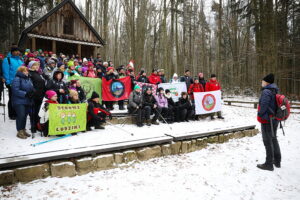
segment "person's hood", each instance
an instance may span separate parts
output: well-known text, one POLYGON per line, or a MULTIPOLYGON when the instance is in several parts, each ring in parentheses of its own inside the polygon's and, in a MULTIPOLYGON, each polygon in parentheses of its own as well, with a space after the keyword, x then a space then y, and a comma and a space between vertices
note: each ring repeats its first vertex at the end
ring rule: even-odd
POLYGON ((271 89, 276 91, 277 93, 279 90, 278 86, 274 83, 268 85, 262 88, 265 89, 271 89))
POLYGON ((25 78, 30 78, 23 73, 19 71, 16 73, 17 78, 18 77, 27 79, 25 78))
POLYGON ((62 76, 61 81, 64 77, 64 73, 58 70, 59 71, 55 71, 53 75, 53 80, 56 80, 57 82, 56 75, 60 73, 62 74, 62 76))

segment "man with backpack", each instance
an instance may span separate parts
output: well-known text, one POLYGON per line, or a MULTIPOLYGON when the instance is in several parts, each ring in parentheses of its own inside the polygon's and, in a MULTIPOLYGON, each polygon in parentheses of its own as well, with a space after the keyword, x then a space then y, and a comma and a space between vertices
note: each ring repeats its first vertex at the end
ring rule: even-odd
POLYGON ((281 154, 279 144, 277 138, 277 129, 279 122, 275 117, 277 106, 276 97, 279 90, 277 86, 274 82, 274 74, 269 74, 262 79, 262 90, 259 102, 257 118, 261 125, 262 137, 266 152, 266 159, 265 163, 256 165, 257 167, 263 170, 267 170, 272 171, 274 170, 273 163, 277 168, 281 168, 281 154))
POLYGON ((23 62, 20 57, 20 49, 17 47, 13 46, 11 49, 10 53, 7 56, 3 61, 2 65, 3 77, 5 80, 5 84, 8 89, 9 98, 8 105, 8 111, 9 117, 11 120, 15 120, 16 118, 16 113, 13 107, 12 106, 12 100, 11 102, 12 96, 12 90, 11 86, 12 82, 15 77, 17 70, 23 63, 23 62))

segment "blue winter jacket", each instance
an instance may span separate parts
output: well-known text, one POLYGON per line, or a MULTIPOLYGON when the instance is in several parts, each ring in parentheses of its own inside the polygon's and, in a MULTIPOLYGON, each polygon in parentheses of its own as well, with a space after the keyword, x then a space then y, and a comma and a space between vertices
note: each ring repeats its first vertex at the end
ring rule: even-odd
POLYGON ((277 106, 276 101, 276 95, 274 94, 278 93, 279 89, 275 83, 271 84, 270 84, 262 88, 262 92, 259 101, 259 106, 260 108, 258 112, 258 116, 262 119, 269 121, 270 121, 270 117, 269 116, 274 114, 275 110, 277 106))
POLYGON ((29 92, 34 91, 34 88, 30 78, 21 72, 17 72, 15 78, 12 83, 12 101, 13 105, 31 105, 32 103, 32 99, 30 99, 27 97, 25 97, 26 93, 29 92))
POLYGON ((11 85, 12 82, 15 77, 17 70, 23 63, 19 56, 14 56, 9 53, 5 59, 3 61, 2 66, 3 76, 5 80, 6 85, 11 85), (10 60, 10 64, 9 66, 8 57, 10 60))

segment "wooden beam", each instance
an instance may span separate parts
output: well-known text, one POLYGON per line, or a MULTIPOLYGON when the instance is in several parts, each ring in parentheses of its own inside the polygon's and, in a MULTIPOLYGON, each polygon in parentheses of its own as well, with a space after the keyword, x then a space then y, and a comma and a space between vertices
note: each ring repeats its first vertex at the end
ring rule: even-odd
POLYGON ((77 53, 81 59, 81 44, 77 44, 77 53))
POLYGON ((32 45, 31 46, 32 49, 30 50, 35 51, 36 49, 36 38, 34 37, 32 37, 31 40, 32 45))
POLYGON ((56 54, 56 41, 54 40, 52 40, 52 52, 56 54))

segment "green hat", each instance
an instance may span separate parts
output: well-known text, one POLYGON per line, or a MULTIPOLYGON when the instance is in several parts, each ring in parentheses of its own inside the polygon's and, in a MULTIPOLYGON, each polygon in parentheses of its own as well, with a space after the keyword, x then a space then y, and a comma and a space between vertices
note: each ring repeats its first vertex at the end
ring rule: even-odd
POLYGON ((68 67, 74 66, 74 62, 72 61, 70 61, 66 64, 68 64, 68 67))
POLYGON ((141 88, 139 85, 135 85, 134 88, 134 90, 138 89, 142 89, 141 88))

